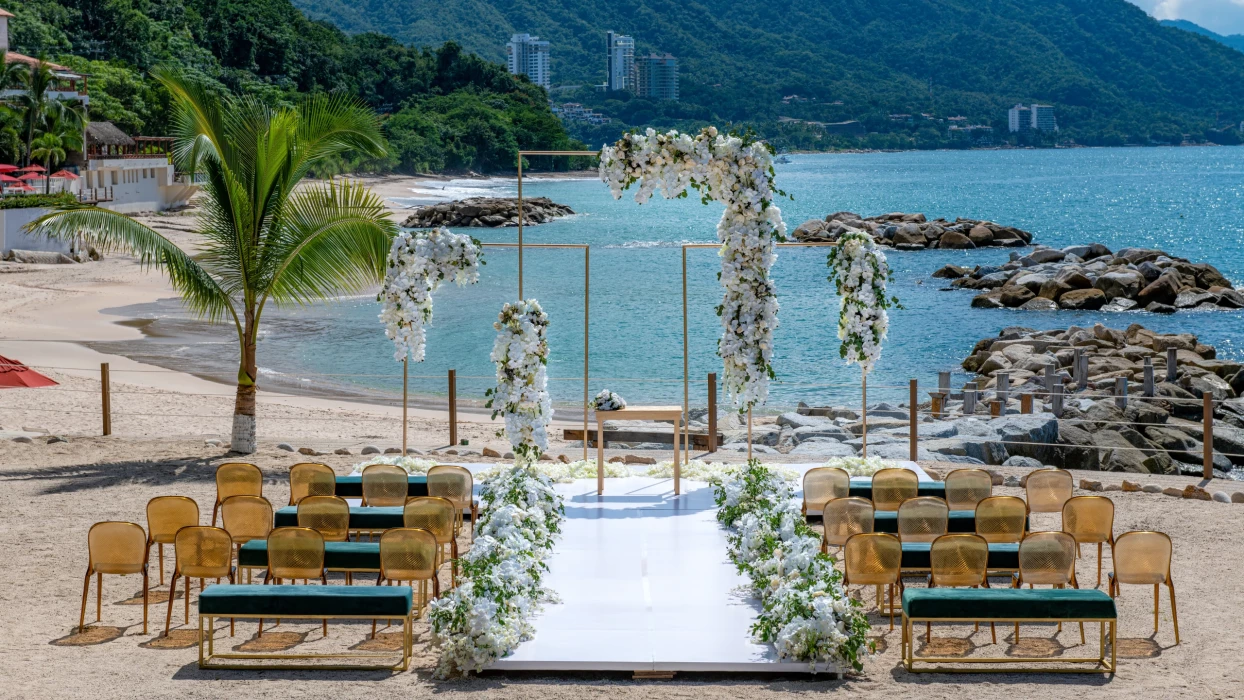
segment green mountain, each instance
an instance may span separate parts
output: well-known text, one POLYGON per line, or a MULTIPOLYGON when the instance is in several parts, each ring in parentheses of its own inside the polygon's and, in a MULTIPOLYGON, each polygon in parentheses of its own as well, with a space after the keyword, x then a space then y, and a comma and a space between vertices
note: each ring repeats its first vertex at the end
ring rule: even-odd
POLYGON ((389 36, 367 32, 346 34, 328 22, 310 20, 287 0, 25 0, 7 7, 15 16, 9 20, 11 50, 70 66, 89 75, 91 119, 113 121, 131 134, 167 134, 169 96, 147 74, 152 65, 174 64, 220 90, 250 95, 268 104, 291 103, 310 92, 342 91, 359 97, 383 115, 391 147, 389 157, 375 162, 347 158, 331 167, 336 171, 513 170, 518 149, 573 149, 579 147, 549 109, 545 91, 450 42, 433 49, 406 46, 389 36))
POLYGON ((1244 53, 1244 34, 1222 35, 1187 20, 1159 20, 1162 25, 1167 26, 1202 35, 1244 53))
POLYGON ((871 131, 900 133, 917 146, 922 135, 931 146, 947 135, 944 124, 920 124, 919 114, 967 116, 971 122, 995 126, 996 137, 1005 135, 1005 110, 1017 102, 1053 103, 1062 131, 1058 138, 1087 143, 1179 141, 1184 133, 1198 136, 1216 126, 1215 115, 1237 122, 1244 117, 1244 55, 1203 38, 1162 25, 1126 0, 792 0, 768 4, 715 0, 294 0, 310 17, 331 20, 347 32, 382 32, 418 46, 452 40, 489 59, 500 60, 510 33, 529 32, 552 42, 553 99, 589 103, 628 124, 666 125, 710 120, 755 123, 765 132, 781 134, 806 127, 779 126, 778 117, 829 122, 858 119, 871 131), (596 93, 589 88, 559 91, 556 86, 600 84, 604 79, 603 33, 610 29, 635 36, 638 53, 657 50, 680 57, 682 103, 674 107, 596 93), (887 114, 917 114, 915 125, 893 124, 887 114))

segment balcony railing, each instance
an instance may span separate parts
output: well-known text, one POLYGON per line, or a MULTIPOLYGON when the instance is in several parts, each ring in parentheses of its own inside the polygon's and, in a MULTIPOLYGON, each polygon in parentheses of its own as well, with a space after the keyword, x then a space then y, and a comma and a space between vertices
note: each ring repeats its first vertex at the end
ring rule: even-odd
POLYGON ((174 137, 133 137, 134 144, 117 145, 97 144, 89 145, 87 151, 87 159, 132 159, 155 158, 162 157, 170 159, 174 137))

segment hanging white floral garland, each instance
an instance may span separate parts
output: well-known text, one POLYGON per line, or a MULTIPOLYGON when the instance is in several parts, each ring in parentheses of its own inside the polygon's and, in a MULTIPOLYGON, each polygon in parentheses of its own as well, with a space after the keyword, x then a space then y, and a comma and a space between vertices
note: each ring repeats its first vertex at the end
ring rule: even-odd
POLYGON ((444 228, 423 232, 404 232, 394 238, 389 255, 386 278, 376 300, 383 304, 380 319, 386 328, 386 335, 395 343, 395 360, 401 361, 409 356, 415 362, 423 361, 426 342, 425 326, 431 322, 433 311, 432 294, 444 280, 452 278, 459 286, 476 283, 479 278, 479 267, 483 262, 480 242, 468 235, 453 233, 444 228))
POLYGON ((504 416, 504 430, 517 457, 516 465, 535 463, 547 448, 547 427, 553 415, 551 399, 547 389, 547 364, 549 351, 546 335, 549 319, 535 299, 505 304, 494 327, 498 332, 490 358, 496 365, 497 387, 485 391, 489 399, 485 405, 493 410, 492 417, 504 416))
POLYGON ((902 308, 896 297, 887 297, 886 284, 892 275, 884 254, 869 235, 859 232, 844 234, 828 255, 827 265, 831 271, 829 278, 841 299, 841 306, 838 324, 838 336, 841 340, 840 355, 849 364, 860 364, 865 375, 871 371, 881 354, 881 344, 888 332, 888 308, 902 308))
POLYGON ((819 551, 821 538, 807 525, 790 481, 771 467, 754 460, 713 485, 720 523, 734 530, 728 536, 728 553, 740 571, 750 578, 753 591, 763 604, 751 631, 758 641, 773 643, 780 659, 803 661, 816 668, 847 667, 862 670, 862 659, 868 650, 867 634, 871 626, 859 604, 848 596, 842 582, 842 573, 834 568, 834 559, 819 551))
POLYGON ((433 634, 440 651, 437 675, 443 677, 480 671, 494 661, 511 653, 521 642, 531 638, 534 631, 529 619, 554 595, 541 586, 541 578, 564 521, 563 500, 547 477, 537 475, 533 470, 517 467, 501 469, 481 487, 482 508, 471 549, 458 560, 462 572, 460 584, 431 604, 430 619, 433 634))
POLYGON ((768 144, 743 136, 721 134, 712 126, 693 136, 673 131, 658 134, 654 129, 626 135, 613 146, 603 147, 600 159, 600 176, 617 200, 630 185, 639 183, 634 199, 642 205, 658 188, 666 198, 686 197, 690 186, 700 192, 702 202, 719 201, 726 206, 717 228, 721 261, 720 283, 724 289, 723 302, 717 309, 723 329, 717 350, 723 361, 723 384, 740 410, 766 401, 770 379, 775 375, 772 367, 773 333, 777 325, 778 301, 769 272, 776 259, 774 243, 785 238, 785 226, 774 198, 784 194, 773 186, 772 152, 768 144))

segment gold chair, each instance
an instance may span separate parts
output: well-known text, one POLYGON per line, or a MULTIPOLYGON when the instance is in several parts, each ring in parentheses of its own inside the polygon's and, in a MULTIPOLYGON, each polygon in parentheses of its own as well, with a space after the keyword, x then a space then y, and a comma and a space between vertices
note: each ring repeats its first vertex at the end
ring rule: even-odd
POLYGON ((449 548, 451 565, 451 586, 456 582, 458 549, 454 531, 455 507, 453 503, 446 499, 438 497, 411 497, 404 507, 404 527, 427 530, 435 536, 438 547, 438 567, 446 562, 445 549, 449 548))
POLYGON ((1061 513, 1064 503, 1073 496, 1073 480, 1070 472, 1060 469, 1041 469, 1030 472, 1025 483, 1026 499, 1030 513, 1061 513))
MULTIPOLYGON (((229 497, 221 506, 222 527, 229 533, 236 550, 248 541, 268 538, 273 526, 273 510, 271 504, 261 496, 242 495, 229 497)), ((250 575, 249 568, 246 575, 249 581, 250 575)))
POLYGON ((918 477, 914 471, 900 468, 887 468, 877 471, 872 478, 872 501, 875 509, 881 511, 897 511, 903 501, 918 496, 918 477))
POLYGON ((1076 553, 1079 557, 1081 544, 1097 544, 1097 587, 1101 582, 1103 543, 1109 543, 1113 549, 1114 545, 1113 526, 1115 508, 1112 500, 1104 496, 1076 496, 1067 500, 1062 510, 1063 531, 1073 536, 1076 543, 1076 553))
POLYGON ((822 510, 823 534, 821 549, 822 553, 826 553, 829 546, 844 547, 851 536, 864 533, 873 533, 875 512, 871 501, 860 497, 835 498, 825 503, 822 510))
POLYGON ((887 533, 861 533, 849 536, 844 548, 844 587, 854 584, 865 585, 876 585, 879 591, 882 586, 888 586, 890 629, 894 629, 895 595, 896 586, 901 596, 903 586, 901 576, 902 548, 901 541, 894 535, 887 533))
POLYGON ((297 506, 297 521, 299 527, 310 528, 320 533, 326 542, 348 542, 350 513, 349 505, 343 498, 327 495, 310 495, 300 500, 297 506))
POLYGON ((261 471, 256 465, 248 463, 224 463, 217 468, 215 476, 217 488, 217 494, 213 509, 211 526, 215 526, 217 514, 223 504, 228 498, 241 495, 250 496, 262 496, 263 476, 261 471))
POLYGON ((158 547, 159 585, 164 585, 164 544, 173 544, 176 534, 182 527, 199 525, 199 512, 197 504, 193 499, 182 496, 161 496, 150 499, 146 509, 148 528, 148 547, 155 543, 158 547))
POLYGON ((945 501, 939 498, 926 496, 910 498, 902 502, 898 509, 897 526, 901 542, 925 542, 930 543, 948 532, 949 509, 945 501))
POLYGON ((399 507, 405 504, 408 494, 409 485, 407 472, 398 466, 382 464, 372 464, 364 468, 361 475, 362 491, 362 505, 376 507, 399 507))
POLYGON ((473 476, 469 470, 455 465, 436 465, 428 469, 427 476, 428 496, 445 498, 455 505, 457 530, 461 531, 463 524, 463 515, 465 510, 470 510, 472 517, 472 541, 474 537, 474 531, 479 505, 473 496, 473 476))
MULTIPOLYGON (((987 573, 988 559, 988 542, 978 535, 965 533, 945 534, 933 541, 930 550, 931 572, 928 579, 930 587, 988 587, 987 573)), ((931 641, 931 623, 926 623, 926 643, 931 641)), ((991 622, 992 643, 996 643, 996 629, 991 622)), ((975 627, 979 631, 979 622, 975 627)))
POLYGON ((292 466, 289 473, 290 487, 290 500, 288 505, 296 506, 302 498, 313 495, 330 496, 335 495, 335 472, 327 465, 320 463, 299 463, 292 466))
POLYGON ((1014 496, 991 496, 981 500, 975 507, 975 533, 990 543, 1019 543, 1024 539, 1028 514, 1026 504, 1021 498, 1014 496))
POLYGON ((992 496, 992 477, 987 471, 979 469, 957 469, 948 473, 944 481, 946 501, 950 510, 975 510, 977 504, 984 499, 992 496))
MULTIPOLYGON (((1020 589, 1026 582, 1031 589, 1035 585, 1050 585, 1056 588, 1064 588, 1069 585, 1078 589, 1075 573, 1076 556, 1075 551, 1075 539, 1066 532, 1035 532, 1024 538, 1019 547, 1019 571, 1014 575, 1013 586, 1020 589)), ((1081 644, 1085 643, 1084 623, 1080 622, 1081 644)), ((1018 642, 1020 626, 1016 621, 1014 642, 1018 642)), ((1058 622, 1058 632, 1062 631, 1062 623, 1058 622)))
POLYGON ((1175 593, 1171 576, 1171 565, 1173 545, 1169 536, 1164 533, 1151 531, 1130 531, 1119 536, 1112 546, 1114 572, 1108 575, 1109 592, 1112 598, 1121 594, 1120 584, 1154 585, 1154 615, 1155 635, 1158 631, 1159 617, 1159 586, 1165 583, 1169 592, 1176 645, 1180 643, 1175 593))
POLYGON ((843 469, 831 467, 817 467, 808 470, 803 476, 803 494, 802 515, 807 516, 809 505, 815 508, 819 507, 823 508, 823 504, 832 499, 849 497, 850 475, 843 469))
MULTIPOLYGON (((404 527, 389 529, 383 533, 380 539, 380 571, 375 585, 385 582, 389 585, 398 584, 419 582, 416 603, 416 617, 420 617, 428 602, 428 584, 431 583, 432 597, 439 598, 440 590, 437 576, 440 547, 434 534, 428 530, 404 527)), ((376 637, 376 621, 373 619, 372 638, 376 637)))
POLYGON ((84 631, 85 613, 91 575, 96 575, 97 601, 97 620, 102 620, 102 578, 104 574, 116 575, 141 574, 143 579, 143 634, 147 634, 149 587, 148 568, 149 550, 146 533, 139 524, 128 522, 106 521, 93 524, 88 533, 88 546, 89 560, 84 582, 80 619, 78 630, 80 634, 84 631))
MULTIPOLYGON (((216 527, 194 525, 181 528, 174 537, 175 557, 175 568, 170 585, 164 637, 169 634, 174 599, 178 578, 185 577, 185 624, 189 625, 191 578, 198 578, 202 589, 204 580, 225 578, 231 583, 235 581, 232 563, 232 539, 226 530, 216 527)), ((231 618, 230 635, 234 634, 234 626, 231 618)))
MULTIPOLYGON (((325 564, 324 539, 320 533, 310 528, 300 527, 281 527, 271 531, 267 538, 268 568, 262 583, 266 584, 274 582, 279 585, 287 578, 296 584, 299 577, 305 581, 318 578, 323 586, 327 584, 325 564)), ((327 636, 327 619, 322 621, 324 636, 327 636)), ((262 617, 259 621, 258 637, 262 634, 263 623, 262 617)))

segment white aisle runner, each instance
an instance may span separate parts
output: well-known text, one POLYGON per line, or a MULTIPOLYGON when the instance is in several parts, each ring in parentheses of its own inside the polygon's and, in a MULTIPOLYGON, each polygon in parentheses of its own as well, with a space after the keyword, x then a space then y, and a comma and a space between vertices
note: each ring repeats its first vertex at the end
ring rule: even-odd
POLYGON ((566 498, 565 532, 552 557, 546 583, 562 602, 548 605, 534 621, 536 637, 521 645, 512 655, 491 665, 496 670, 612 671, 809 672, 806 663, 778 663, 772 645, 752 643, 749 631, 760 605, 745 588, 746 580, 737 573, 727 554, 725 532, 716 521, 711 488, 701 483, 683 481, 684 495, 673 497, 671 481, 637 477, 606 480, 606 496, 596 496, 594 479, 557 487, 566 498))

